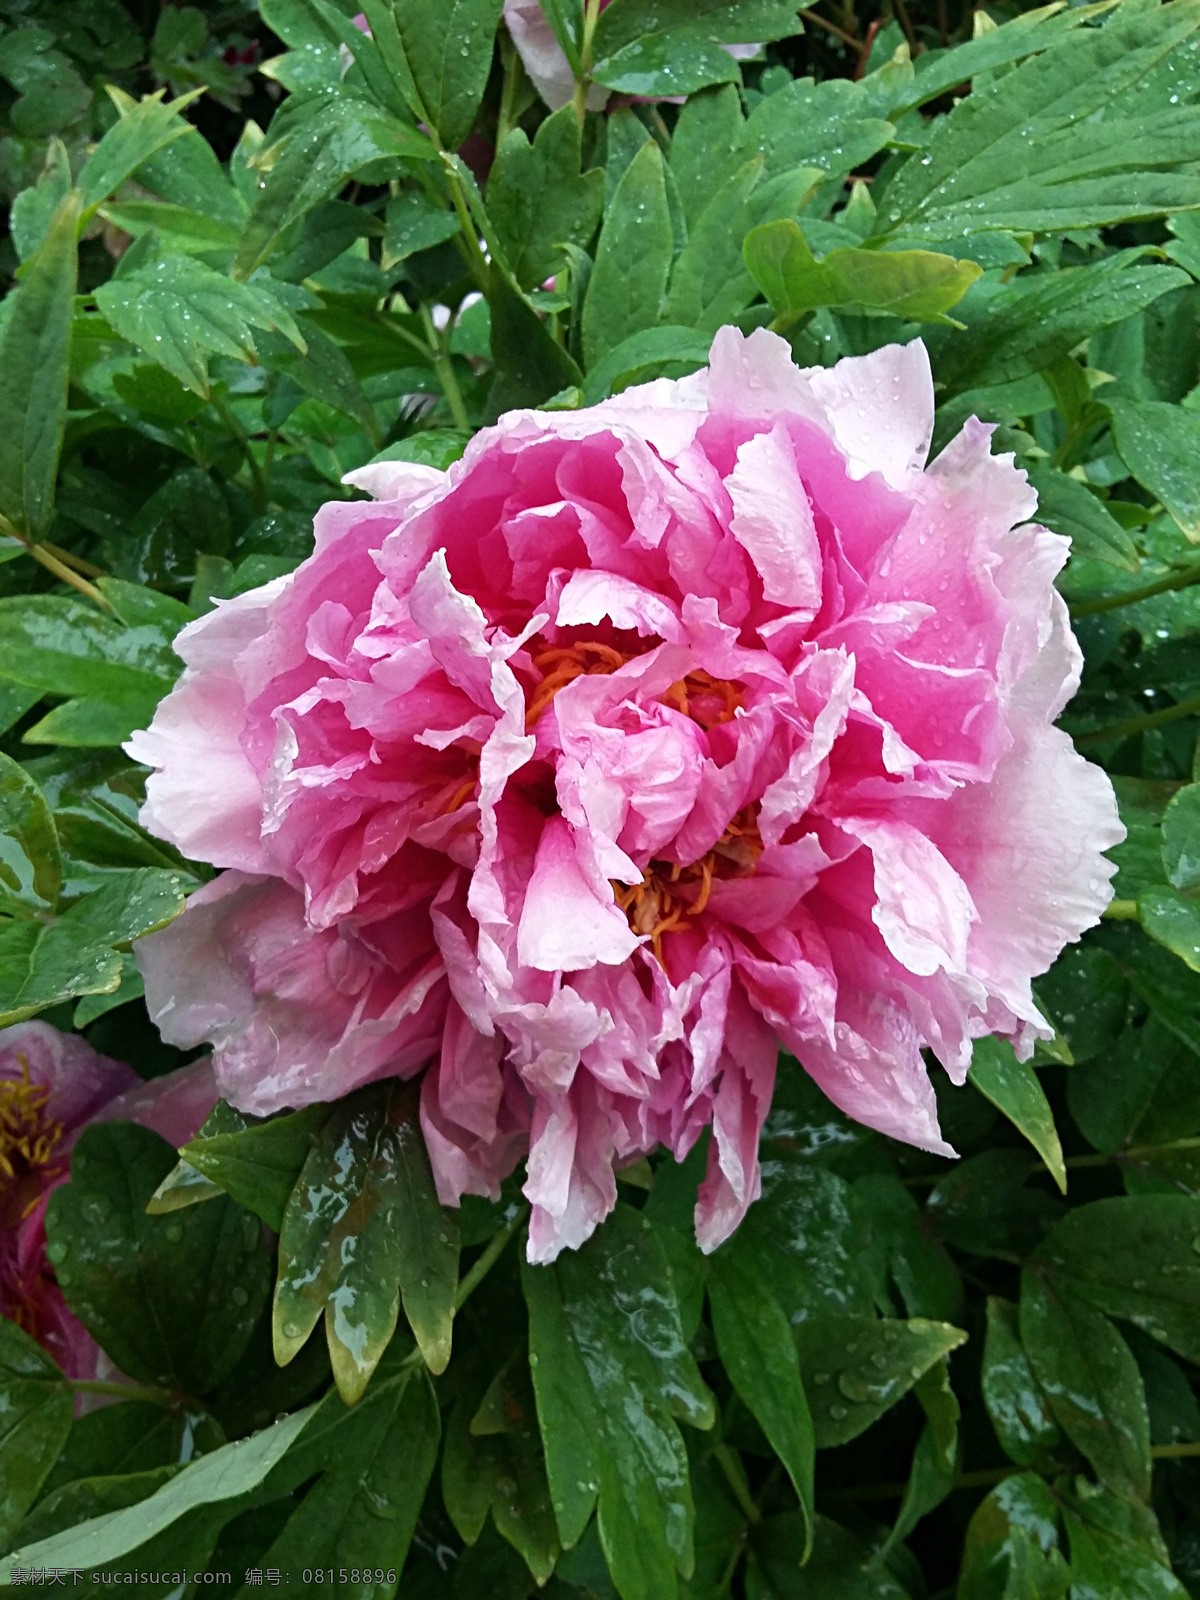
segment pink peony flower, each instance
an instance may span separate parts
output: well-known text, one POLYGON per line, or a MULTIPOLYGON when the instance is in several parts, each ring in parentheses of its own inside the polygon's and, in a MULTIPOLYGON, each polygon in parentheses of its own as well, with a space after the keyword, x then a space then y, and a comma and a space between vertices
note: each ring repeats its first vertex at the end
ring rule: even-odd
POLYGON ((85 1127, 93 1122, 118 1119, 137 1121, 177 1145, 188 1141, 212 1108, 218 1095, 208 1060, 145 1083, 128 1066, 97 1054, 80 1035, 62 1033, 43 1022, 31 1021, 0 1030, 0 1312, 41 1343, 71 1378, 91 1378, 97 1371, 98 1347, 68 1308, 46 1255, 44 1213, 51 1193, 68 1176, 70 1152, 85 1127))
MULTIPOLYGON (((569 64, 544 13, 540 0, 504 0, 504 22, 530 79, 551 110, 557 110, 572 101, 575 91, 575 81, 569 64)), ((602 111, 610 98, 610 90, 594 83, 588 90, 587 110, 602 111)), ((721 47, 737 61, 754 57, 762 46, 758 43, 725 45, 721 47)), ((610 0, 600 0, 600 10, 604 10, 610 0)), ((679 97, 667 96, 674 103, 681 103, 679 97)))
POLYGON ((1068 542, 1029 522, 1036 495, 975 419, 927 469, 934 391, 921 342, 801 372, 775 334, 724 329, 715 337, 709 369, 679 381, 659 380, 577 413, 512 412, 478 435, 450 471, 379 462, 349 475, 379 503, 329 504, 316 517, 316 552, 295 574, 224 604, 179 635, 187 672, 129 752, 153 768, 143 822, 187 853, 226 869, 171 927, 137 944, 151 1012, 172 1042, 213 1041, 222 1093, 253 1114, 335 1097, 379 1076, 425 1073, 422 1121, 443 1202, 490 1193, 527 1149, 532 1260, 581 1243, 615 1203, 613 1168, 663 1144, 681 1158, 708 1124, 715 1132, 695 1223, 705 1250, 725 1239, 758 1193, 757 1138, 771 1099, 779 1039, 846 1113, 890 1135, 947 1155, 921 1050, 928 1045, 961 1084, 975 1038, 996 1030, 1027 1052, 1044 1027, 1029 985, 1107 904, 1112 869, 1100 853, 1123 837, 1108 779, 1050 725, 1076 687, 1081 660, 1053 582, 1068 542))

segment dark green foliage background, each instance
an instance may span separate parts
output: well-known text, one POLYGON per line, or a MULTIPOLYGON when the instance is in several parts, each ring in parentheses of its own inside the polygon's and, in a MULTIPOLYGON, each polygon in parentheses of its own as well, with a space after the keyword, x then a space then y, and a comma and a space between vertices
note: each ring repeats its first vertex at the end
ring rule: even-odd
POLYGON ((830 0, 799 17, 787 0, 616 0, 585 42, 579 0, 545 0, 561 38, 602 83, 658 99, 547 114, 498 22, 500 0, 365 0, 373 40, 354 30, 355 0, 159 5, 156 0, 0 0, 0 196, 8 208, 0 340, 0 1024, 39 1014, 153 1078, 181 1062, 149 1025, 129 944, 170 919, 206 875, 137 825, 143 773, 119 751, 177 675, 171 641, 184 621, 302 561, 319 504, 352 495, 341 475, 383 454, 448 465, 473 431, 512 404, 578 407, 647 377, 695 370, 721 322, 777 327, 806 365, 923 335, 939 386, 938 446, 974 411, 1032 475, 1045 522, 1074 540, 1061 582, 1087 664, 1062 725, 1112 774, 1127 827, 1110 914, 1035 986, 1056 1037, 1027 1066, 983 1040, 963 1091, 933 1067, 952 1164, 850 1125, 786 1058, 763 1144, 764 1195, 733 1240, 706 1261, 691 1241, 691 1211, 705 1152, 624 1172, 619 1210, 584 1249, 545 1269, 524 1266, 519 1174, 498 1204, 439 1210, 408 1093, 386 1086, 260 1124, 220 1106, 183 1161, 151 1133, 118 1123, 88 1131, 48 1215, 49 1254, 69 1303, 135 1387, 118 1403, 76 1418, 68 1380, 11 1322, 0 1334, 0 1585, 44 1569, 151 1574, 138 1593, 191 1593, 226 1572, 238 1594, 287 1573, 287 1592, 484 1600, 1162 1600, 1200 1594, 1200 250, 1200 3, 1049 9, 912 0, 881 13, 830 0), (740 70, 717 45, 768 41, 740 70))

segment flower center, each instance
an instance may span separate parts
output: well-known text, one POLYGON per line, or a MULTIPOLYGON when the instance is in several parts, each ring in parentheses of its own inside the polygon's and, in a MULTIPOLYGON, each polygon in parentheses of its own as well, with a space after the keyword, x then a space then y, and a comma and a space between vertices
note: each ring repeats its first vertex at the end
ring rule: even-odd
POLYGON ((64 1132, 62 1124, 51 1120, 46 1112, 49 1090, 30 1081, 27 1063, 21 1059, 21 1078, 0 1081, 0 1225, 12 1225, 35 1207, 46 1187, 66 1170, 66 1162, 56 1158, 64 1132))
POLYGON ((626 914, 633 932, 649 937, 655 956, 662 965, 661 938, 685 925, 684 917, 700 915, 708 903, 713 882, 750 877, 754 872, 763 847, 757 824, 757 802, 736 813, 713 848, 700 859, 687 865, 651 859, 640 884, 631 886, 613 881, 616 903, 626 914))
POLYGON ((663 696, 663 700, 707 730, 717 725, 732 721, 742 705, 742 689, 740 684, 732 680, 716 679, 702 669, 697 669, 683 679, 673 683, 663 696))
POLYGON ((544 648, 531 655, 532 663, 542 676, 541 681, 531 692, 526 710, 526 732, 531 731, 559 690, 582 675, 610 674, 634 656, 598 641, 581 641, 569 646, 544 648))

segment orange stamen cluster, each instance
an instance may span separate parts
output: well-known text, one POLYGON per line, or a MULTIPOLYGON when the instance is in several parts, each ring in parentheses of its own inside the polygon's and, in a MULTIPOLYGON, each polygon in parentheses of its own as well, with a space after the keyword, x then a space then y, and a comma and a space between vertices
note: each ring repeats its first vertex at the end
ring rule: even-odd
POLYGON ((655 956, 662 965, 662 938, 684 925, 684 917, 702 914, 708 902, 714 880, 723 881, 751 876, 764 846, 757 828, 757 805, 742 808, 731 820, 715 846, 697 861, 687 865, 652 859, 640 884, 631 886, 613 882, 616 903, 626 914, 633 932, 649 937, 655 956))
POLYGON ((0 1201, 5 1202, 0 1210, 7 1212, 15 1199, 18 1219, 33 1210, 46 1186, 65 1171, 65 1163, 57 1159, 64 1132, 62 1124, 52 1120, 45 1114, 50 1090, 31 1082, 26 1061, 21 1060, 21 1078, 0 1080, 0 1201))
POLYGON ((663 700, 707 730, 715 726, 732 721, 743 703, 741 685, 730 680, 716 679, 702 669, 697 669, 671 685, 664 695, 663 700))
POLYGON ((633 657, 599 641, 582 641, 570 646, 544 648, 531 656, 534 667, 543 676, 529 697, 526 714, 526 732, 531 731, 559 690, 567 684, 584 675, 610 674, 633 657))

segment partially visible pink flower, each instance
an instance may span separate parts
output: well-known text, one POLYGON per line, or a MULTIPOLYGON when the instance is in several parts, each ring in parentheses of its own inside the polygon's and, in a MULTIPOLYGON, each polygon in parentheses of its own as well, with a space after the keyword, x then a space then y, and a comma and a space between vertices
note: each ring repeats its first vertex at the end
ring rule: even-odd
POLYGON ((1109 782, 1051 724, 1076 687, 1081 661, 1054 580, 1068 543, 1029 521, 1037 499, 1010 456, 990 456, 990 429, 974 419, 928 468, 934 389, 921 342, 802 372, 777 335, 724 328, 713 342, 710 369, 679 381, 659 380, 581 412, 512 412, 478 435, 450 471, 383 462, 349 475, 380 503, 332 503, 317 514, 315 554, 292 575, 219 606, 178 638, 188 670, 129 752, 154 771, 142 821, 190 855, 224 868, 171 927, 137 944, 151 1012, 173 1043, 213 1042, 221 1092, 249 1113, 331 1099, 378 1077, 424 1074, 422 1123, 443 1202, 489 1193, 527 1150, 533 1260, 581 1243, 615 1203, 614 1167, 662 1144, 681 1158, 708 1125, 714 1133, 695 1223, 704 1249, 726 1238, 760 1190, 757 1151, 781 1041, 844 1111, 885 1133, 946 1155, 922 1050, 928 1046, 961 1084, 977 1037, 998 1031, 1027 1053, 1044 1029, 1029 983, 1102 912, 1113 870, 1100 853, 1123 837, 1109 782))
MULTIPOLYGON (((575 81, 568 62, 560 47, 539 0, 505 0, 504 21, 529 77, 550 109, 556 110, 572 101, 575 91, 575 81)), ((588 91, 587 110, 601 111, 608 102, 610 91, 599 84, 592 84, 588 91)), ((728 44, 722 47, 736 60, 750 59, 762 48, 759 43, 728 44)), ((601 0, 600 10, 604 10, 610 0, 601 0)), ((677 97, 665 97, 674 101, 677 97)))
POLYGON ((69 1310, 46 1255, 44 1214, 51 1192, 68 1177, 71 1150, 85 1127, 95 1122, 125 1118, 152 1129, 173 1144, 186 1143, 211 1110, 218 1096, 210 1063, 205 1061, 145 1083, 127 1066, 96 1053, 80 1035, 64 1033, 42 1022, 29 1021, 0 1031, 0 1312, 40 1342, 71 1378, 90 1378, 96 1373, 98 1347, 69 1310))

